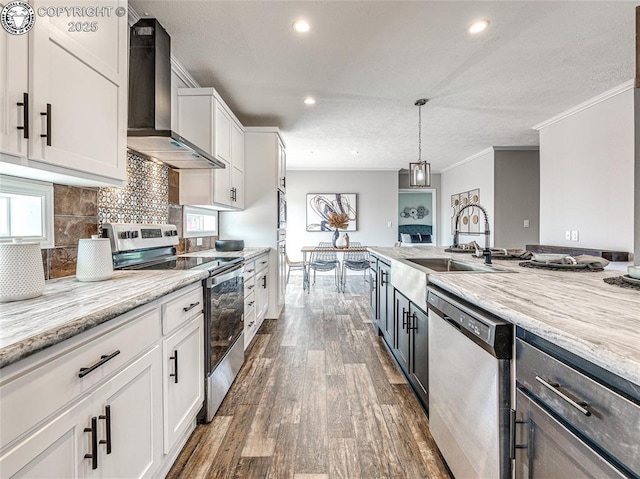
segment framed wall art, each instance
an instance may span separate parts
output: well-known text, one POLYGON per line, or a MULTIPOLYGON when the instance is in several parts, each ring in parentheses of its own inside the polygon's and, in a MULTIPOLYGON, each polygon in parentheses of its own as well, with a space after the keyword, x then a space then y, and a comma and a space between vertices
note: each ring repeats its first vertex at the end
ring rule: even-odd
POLYGON ((347 229, 342 231, 357 231, 357 195, 354 193, 308 193, 306 197, 306 230, 310 232, 319 231, 334 231, 328 225, 328 218, 330 213, 344 213, 348 215, 349 220, 347 229))

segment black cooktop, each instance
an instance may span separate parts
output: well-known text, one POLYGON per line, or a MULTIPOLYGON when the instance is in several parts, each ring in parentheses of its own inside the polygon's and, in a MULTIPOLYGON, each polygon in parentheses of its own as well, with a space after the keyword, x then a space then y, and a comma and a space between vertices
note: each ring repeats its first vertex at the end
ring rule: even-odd
POLYGON ((213 274, 229 268, 236 264, 242 262, 243 257, 192 257, 173 256, 148 263, 144 263, 127 266, 121 269, 133 270, 182 270, 197 269, 208 270, 213 274))

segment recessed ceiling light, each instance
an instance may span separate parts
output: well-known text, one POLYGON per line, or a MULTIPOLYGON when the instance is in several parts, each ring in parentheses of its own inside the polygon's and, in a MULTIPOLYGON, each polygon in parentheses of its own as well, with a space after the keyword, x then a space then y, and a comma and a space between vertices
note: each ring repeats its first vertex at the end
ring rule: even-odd
POLYGON ((482 32, 483 31, 489 26, 489 21, 485 20, 482 20, 475 22, 469 27, 468 31, 473 34, 482 32))
POLYGON ((305 21, 302 20, 294 22, 293 26, 294 30, 295 30, 300 33, 305 33, 309 31, 310 29, 310 25, 305 21))
POLYGON ((317 102, 316 101, 313 97, 308 97, 304 99, 304 103, 307 105, 313 105, 317 102))

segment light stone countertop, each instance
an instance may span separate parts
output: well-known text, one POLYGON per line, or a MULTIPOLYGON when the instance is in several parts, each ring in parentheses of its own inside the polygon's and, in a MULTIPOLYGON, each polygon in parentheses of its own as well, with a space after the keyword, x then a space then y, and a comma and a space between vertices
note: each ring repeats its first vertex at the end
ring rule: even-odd
MULTIPOLYGON (((640 291, 627 289, 605 283, 602 278, 620 276, 621 271, 586 272, 553 271, 519 267, 517 260, 494 260, 495 266, 512 270, 516 273, 435 273, 427 275, 429 282, 473 304, 531 332, 591 362, 640 386, 640 291)), ((371 247, 371 251, 375 254, 391 260, 421 257, 448 257, 481 263, 482 259, 473 258, 470 254, 447 253, 440 247, 386 248, 371 247)))
POLYGON ((74 276, 46 281, 44 295, 33 299, 0 304, 0 369, 30 355, 60 342, 154 300, 161 298, 167 294, 208 277, 208 272, 199 270, 178 271, 153 270, 155 271, 116 271, 112 279, 99 282, 79 282, 74 276))
POLYGON ((248 247, 240 251, 230 251, 224 252, 213 249, 184 254, 179 256, 192 257, 243 257, 245 261, 247 261, 260 255, 269 252, 271 248, 267 247, 248 247))

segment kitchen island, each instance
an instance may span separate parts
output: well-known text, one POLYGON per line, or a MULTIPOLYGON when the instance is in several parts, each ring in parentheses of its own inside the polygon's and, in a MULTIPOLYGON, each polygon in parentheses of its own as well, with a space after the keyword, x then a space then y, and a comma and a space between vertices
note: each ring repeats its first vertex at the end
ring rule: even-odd
MULTIPOLYGON (((501 318, 525 329, 635 384, 640 385, 640 293, 605 283, 602 278, 620 276, 620 272, 613 271, 593 272, 567 272, 518 267, 519 261, 505 260, 494 260, 494 265, 502 269, 509 269, 510 273, 456 272, 448 273, 431 273, 427 281, 501 318)), ((410 248, 369 248, 372 253, 391 262, 409 258, 432 257, 450 257, 466 261, 481 263, 482 259, 475 258, 470 254, 445 253, 443 247, 422 247, 410 248)))

